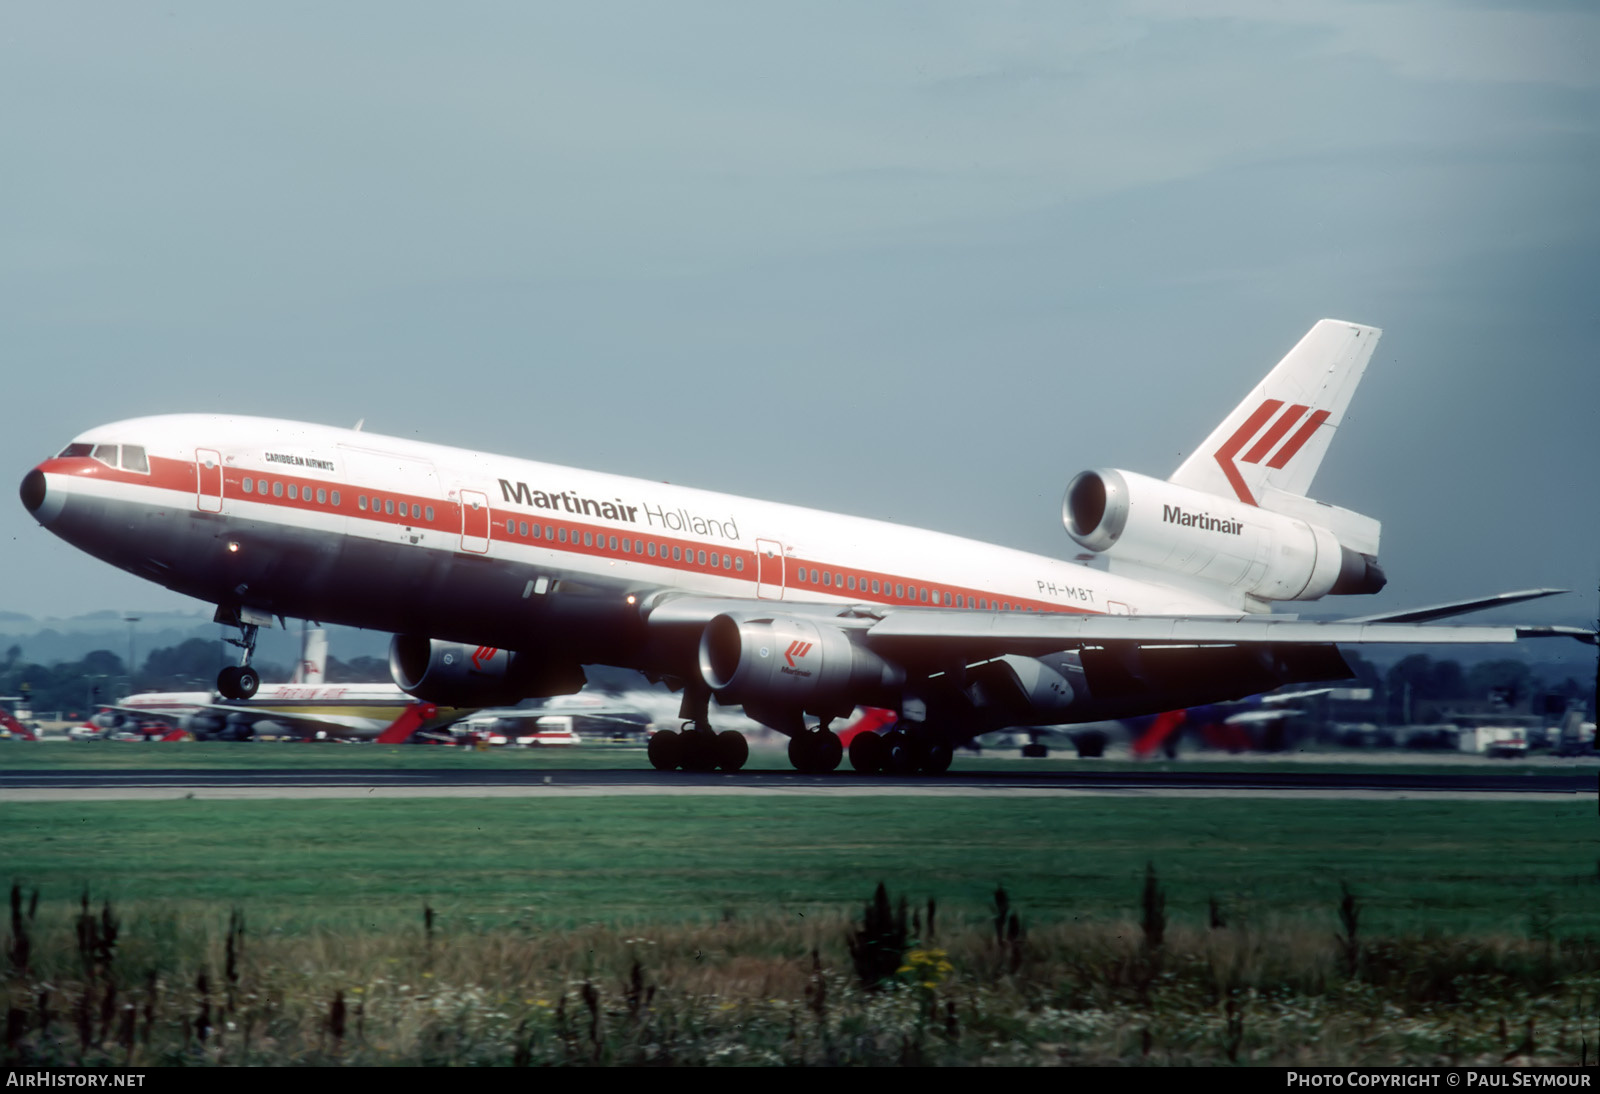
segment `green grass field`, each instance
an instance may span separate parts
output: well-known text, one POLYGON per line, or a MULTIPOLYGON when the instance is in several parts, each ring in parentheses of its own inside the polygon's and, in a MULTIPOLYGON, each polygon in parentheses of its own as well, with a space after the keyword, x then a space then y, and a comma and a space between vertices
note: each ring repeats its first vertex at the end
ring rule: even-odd
POLYGON ((0 804, 0 857, 11 879, 62 900, 84 888, 127 909, 177 906, 215 917, 236 904, 291 931, 321 925, 388 927, 414 918, 425 900, 458 923, 485 926, 522 922, 548 926, 713 921, 728 915, 804 916, 853 908, 880 879, 915 899, 935 897, 954 914, 979 915, 1000 882, 1034 921, 1112 920, 1132 915, 1145 865, 1153 862, 1168 886, 1174 918, 1199 922, 1214 895, 1238 919, 1331 922, 1341 880, 1363 896, 1372 930, 1524 934, 1540 916, 1569 933, 1600 936, 1600 840, 1592 802, 1322 801, 1092 797, 1045 799, 795 797, 775 794, 762 797, 597 797, 576 799, 318 800, 32 803, 0 804))

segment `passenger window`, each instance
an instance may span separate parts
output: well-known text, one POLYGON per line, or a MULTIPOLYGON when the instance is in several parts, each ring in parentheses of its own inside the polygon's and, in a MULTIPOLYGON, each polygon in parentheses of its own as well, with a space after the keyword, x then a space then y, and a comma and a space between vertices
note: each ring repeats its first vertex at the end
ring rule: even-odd
POLYGON ((592 534, 586 530, 583 534, 583 545, 587 547, 593 546, 592 534))
POLYGON ((242 480, 241 486, 244 493, 248 494, 253 492, 253 483, 251 477, 246 476, 242 480))
POLYGON ((698 565, 706 565, 706 552, 702 550, 698 552, 698 565))
POLYGON ((903 585, 897 584, 895 586, 895 596, 898 598, 903 598, 905 594, 903 585))
POLYGON ((672 547, 672 556, 674 561, 680 561, 680 548, 676 545, 672 547))
POLYGON ((506 531, 508 535, 515 535, 516 523, 513 519, 508 518, 506 521, 506 531))
POLYGON ((742 572, 744 568, 742 556, 735 556, 734 561, 735 568, 737 572, 742 572))
POLYGON ((833 583, 832 580, 832 574, 826 571, 822 572, 822 584, 826 587, 831 587, 833 583))
POLYGON ((94 459, 114 468, 118 466, 118 445, 96 445, 92 454, 94 459))
POLYGON ((395 511, 394 506, 395 504, 393 499, 385 499, 385 511, 386 515, 392 515, 395 511))
POLYGON ((878 579, 872 579, 871 584, 871 592, 874 594, 880 594, 880 584, 878 579))
POLYGON ((298 500, 298 485, 292 483, 288 485, 288 497, 292 500, 298 500))
POLYGON ((526 538, 529 536, 529 525, 525 522, 518 522, 518 533, 521 537, 526 538))
POLYGON ((807 583, 808 580, 806 568, 802 567, 798 569, 797 578, 798 583, 807 583))
POLYGON ((657 553, 656 545, 654 541, 650 541, 647 546, 648 556, 652 558, 656 557, 657 553))
POLYGON ((283 493, 283 485, 282 481, 274 481, 272 485, 273 497, 282 497, 283 493))
POLYGON ((616 536, 610 536, 608 541, 610 550, 615 551, 618 549, 618 541, 616 536))
POLYGON ((420 504, 416 503, 412 503, 410 507, 412 520, 420 520, 422 516, 422 510, 420 504))
POLYGON ((716 552, 712 552, 710 556, 710 565, 714 568, 720 568, 719 556, 716 552))
POLYGON ((963 594, 957 594, 955 599, 957 608, 965 608, 966 606, 965 598, 963 594))
POLYGON ((124 469, 148 474, 149 469, 145 451, 142 446, 130 445, 124 445, 121 450, 122 454, 122 465, 124 469))
POLYGON ((567 529, 563 527, 559 531, 559 540, 562 544, 568 542, 568 534, 567 529))
MULTIPOLYGON (((335 507, 339 507, 341 503, 340 496, 340 492, 337 490, 333 490, 330 496, 331 504, 335 507)), ((431 508, 429 514, 429 519, 432 520, 431 508)))
POLYGON ((326 490, 322 488, 318 488, 317 493, 317 504, 326 504, 327 500, 327 494, 326 490))
POLYGON ((358 495, 358 509, 364 512, 368 510, 368 499, 366 495, 358 495))
POLYGON ((632 542, 626 537, 622 539, 621 544, 623 553, 632 553, 632 542))
POLYGON ((724 569, 730 568, 731 560, 730 556, 725 553, 722 557, 722 563, 724 569))
POLYGON ((814 568, 810 570, 810 581, 814 584, 820 584, 821 582, 819 571, 814 568))
POLYGON ((636 539, 633 542, 635 553, 642 555, 644 554, 644 541, 636 539))

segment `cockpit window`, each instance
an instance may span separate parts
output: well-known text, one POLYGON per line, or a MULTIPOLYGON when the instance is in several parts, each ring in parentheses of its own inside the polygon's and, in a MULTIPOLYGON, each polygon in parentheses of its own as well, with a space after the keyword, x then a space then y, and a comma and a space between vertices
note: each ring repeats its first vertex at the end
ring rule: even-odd
POLYGON ((94 447, 92 454, 94 459, 114 468, 118 466, 118 446, 103 444, 94 447))
POLYGON ((85 443, 71 443, 59 454, 60 458, 89 456, 93 449, 92 445, 85 443))
POLYGON ((148 474, 149 468, 144 446, 124 445, 121 448, 121 464, 123 469, 148 474))

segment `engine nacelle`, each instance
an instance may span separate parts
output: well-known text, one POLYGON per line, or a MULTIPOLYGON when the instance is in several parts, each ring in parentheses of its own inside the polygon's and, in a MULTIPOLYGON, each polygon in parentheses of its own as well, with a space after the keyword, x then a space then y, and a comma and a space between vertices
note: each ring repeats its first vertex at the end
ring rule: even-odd
POLYGON ((1140 568, 1186 576, 1240 590, 1266 600, 1312 600, 1327 595, 1375 593, 1387 582, 1375 559, 1346 547, 1326 528, 1276 512, 1125 471, 1107 469, 1081 472, 1069 484, 1063 503, 1063 521, 1070 536, 1086 549, 1140 568))
POLYGON ((577 693, 587 681, 580 666, 575 663, 540 661, 526 655, 490 647, 476 647, 417 636, 396 635, 390 644, 390 672, 398 687, 419 699, 442 706, 468 706, 477 707, 511 705, 527 698, 540 698, 577 693))
POLYGON ((744 619, 723 613, 712 620, 702 634, 698 659, 703 679, 722 702, 742 704, 751 715, 761 721, 788 721, 808 712, 822 718, 846 717, 858 705, 897 705, 905 671, 855 642, 841 629, 803 619, 785 617, 744 619))

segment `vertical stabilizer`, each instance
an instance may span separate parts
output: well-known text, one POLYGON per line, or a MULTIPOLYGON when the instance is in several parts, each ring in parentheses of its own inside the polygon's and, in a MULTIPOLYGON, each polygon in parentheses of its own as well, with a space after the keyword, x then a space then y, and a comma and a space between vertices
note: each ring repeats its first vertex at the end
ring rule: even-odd
POLYGON ((303 632, 301 658, 289 683, 319 685, 326 683, 326 667, 328 644, 327 632, 320 627, 308 626, 303 632))
POLYGON ((1300 496, 1306 495, 1380 336, 1380 329, 1326 318, 1318 322, 1168 480, 1174 484, 1259 505, 1267 489, 1300 496))

